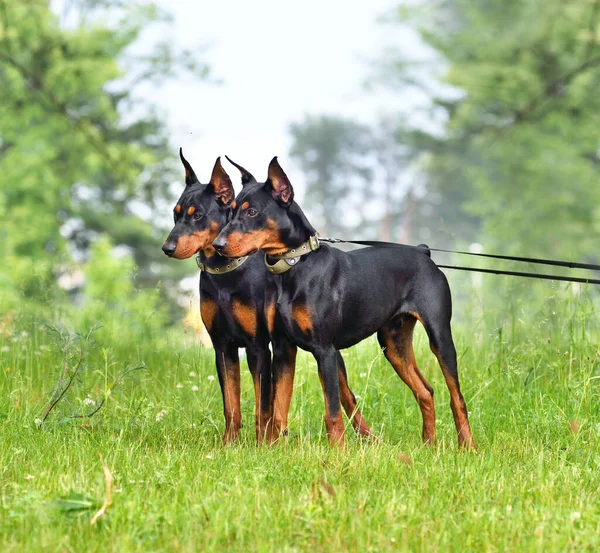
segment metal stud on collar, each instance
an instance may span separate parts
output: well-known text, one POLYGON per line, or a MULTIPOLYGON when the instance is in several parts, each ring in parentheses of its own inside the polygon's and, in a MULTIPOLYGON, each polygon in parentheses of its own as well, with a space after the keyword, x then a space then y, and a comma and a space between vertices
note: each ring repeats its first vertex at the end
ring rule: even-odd
POLYGON ((248 256, 244 256, 236 259, 231 263, 223 267, 216 267, 214 268, 207 266, 200 261, 200 256, 196 257, 196 262, 200 270, 209 274, 225 274, 234 270, 242 265, 248 258, 248 256))

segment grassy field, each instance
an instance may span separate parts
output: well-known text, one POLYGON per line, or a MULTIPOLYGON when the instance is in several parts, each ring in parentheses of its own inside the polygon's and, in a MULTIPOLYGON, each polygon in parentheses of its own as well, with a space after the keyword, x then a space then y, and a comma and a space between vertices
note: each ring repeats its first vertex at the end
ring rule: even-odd
MULTIPOLYGON (((600 341, 592 305, 584 301, 550 309, 533 325, 514 316, 496 326, 457 324, 455 328, 461 380, 479 453, 458 452, 446 387, 421 330, 416 337, 417 361, 436 391, 438 443, 432 448, 420 444, 421 417, 414 399, 386 362, 373 339, 345 353, 351 386, 359 397, 364 416, 382 439, 379 443, 360 442, 349 428, 346 448, 333 451, 326 442, 323 421, 324 406, 313 359, 303 353, 299 358, 288 438, 276 446, 257 448, 254 443, 252 382, 243 366, 243 406, 245 421, 241 443, 226 448, 220 444, 223 426, 221 400, 211 349, 183 344, 178 336, 144 337, 130 345, 104 339, 90 349, 77 380, 40 428, 36 423, 53 392, 64 363, 60 340, 38 320, 4 321, 0 327, 0 548, 1 552, 50 551, 429 551, 600 551, 600 341), (94 526, 89 521, 104 500, 105 480, 99 452, 114 476, 113 504, 94 526), (107 401, 93 418, 67 418, 90 410, 104 397, 107 401), (116 375, 143 363, 147 368, 133 371, 111 390, 116 375)), ((79 346, 73 342, 69 355, 76 354, 79 346)))

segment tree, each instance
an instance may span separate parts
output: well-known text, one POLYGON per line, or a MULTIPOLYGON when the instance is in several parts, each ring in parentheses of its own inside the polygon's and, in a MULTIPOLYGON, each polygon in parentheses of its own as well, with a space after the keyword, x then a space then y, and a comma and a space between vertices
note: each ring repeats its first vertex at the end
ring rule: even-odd
MULTIPOLYGON (((406 130, 414 147, 421 149, 420 163, 425 175, 426 201, 430 201, 435 212, 442 215, 449 207, 469 224, 457 228, 457 241, 476 240, 484 242, 490 249, 551 256, 579 256, 595 258, 599 234, 597 205, 600 199, 598 116, 600 105, 600 2, 596 0, 548 1, 523 0, 507 2, 503 0, 424 2, 408 14, 408 22, 418 30, 424 43, 437 53, 437 69, 445 64, 447 69, 441 83, 452 85, 455 91, 451 98, 428 85, 433 104, 446 120, 442 133, 429 133, 413 129, 406 130)), ((405 75, 412 72, 410 64, 396 58, 393 67, 401 67, 405 75)), ((398 12, 394 24, 405 21, 406 12, 398 12)))
POLYGON ((291 157, 297 161, 305 175, 307 186, 305 205, 314 217, 314 223, 322 235, 343 235, 352 223, 358 223, 362 216, 362 199, 358 196, 352 196, 352 190, 362 190, 364 181, 370 181, 371 173, 368 158, 370 146, 370 133, 367 127, 348 119, 329 116, 306 116, 303 122, 293 123, 290 127, 293 142, 290 152, 291 157))
POLYGON ((58 275, 75 258, 85 257, 91 242, 99 235, 107 235, 114 245, 126 247, 135 260, 142 280, 150 284, 166 274, 150 270, 150 264, 162 261, 156 244, 162 239, 153 222, 152 213, 173 178, 175 164, 164 124, 152 105, 144 105, 136 91, 138 86, 150 83, 156 84, 186 68, 199 78, 206 78, 209 67, 196 55, 177 51, 166 41, 156 45, 149 55, 136 55, 132 47, 142 32, 152 24, 167 24, 170 18, 149 2, 91 1, 68 1, 64 3, 64 21, 52 11, 47 0, 34 0, 24 3, 0 0, 0 198, 0 239, 3 260, 11 260, 0 267, 0 284, 4 288, 16 288, 30 296, 51 291, 58 275), (139 216, 141 205, 151 216, 139 216))

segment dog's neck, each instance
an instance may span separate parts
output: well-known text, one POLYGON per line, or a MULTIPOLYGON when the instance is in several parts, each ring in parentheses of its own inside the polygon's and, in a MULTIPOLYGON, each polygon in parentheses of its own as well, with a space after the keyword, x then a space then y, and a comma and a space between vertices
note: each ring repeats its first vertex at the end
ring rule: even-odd
POLYGON ((289 224, 281 229, 281 238, 283 243, 290 249, 295 248, 306 242, 312 236, 317 233, 312 225, 296 202, 292 202, 291 206, 287 210, 289 220, 289 224))
POLYGON ((231 261, 231 259, 217 254, 216 250, 212 246, 201 251, 198 254, 201 262, 206 266, 212 268, 222 268, 228 265, 231 261))

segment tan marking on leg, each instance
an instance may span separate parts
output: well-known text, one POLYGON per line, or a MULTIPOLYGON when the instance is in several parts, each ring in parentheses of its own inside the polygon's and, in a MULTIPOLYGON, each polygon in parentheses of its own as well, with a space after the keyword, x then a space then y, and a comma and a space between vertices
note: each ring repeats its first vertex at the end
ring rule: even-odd
POLYGON ((224 443, 227 444, 237 440, 242 423, 241 418, 240 395, 240 376, 239 361, 233 365, 228 367, 224 372, 224 381, 223 385, 224 399, 224 411, 226 427, 224 437, 224 443))
POLYGON ((200 305, 200 309, 201 317, 206 328, 209 333, 212 328, 218 309, 217 303, 211 299, 206 298, 201 300, 200 305))
POLYGON ((254 370, 252 373, 254 387, 255 397, 255 430, 257 442, 260 444, 262 440, 260 425, 261 404, 260 387, 260 382, 258 372, 258 370, 254 370))
POLYGON ((312 317, 309 309, 306 304, 294 303, 292 307, 292 317, 298 326, 305 334, 312 331, 312 317))
POLYGON ((437 351, 432 347, 432 351, 437 358, 447 384, 450 394, 450 404, 458 436, 459 447, 471 449, 476 449, 470 426, 466 404, 455 379, 451 376, 447 366, 437 351))
POLYGON ((267 326, 270 333, 273 333, 275 323, 276 309, 275 303, 274 302, 267 305, 265 309, 266 314, 267 326))
POLYGON ((347 380, 340 367, 338 371, 340 394, 340 399, 345 412, 347 416, 350 420, 357 434, 369 437, 375 437, 375 435, 370 428, 364 419, 359 409, 355 398, 348 385, 347 380))
POLYGON ((238 300, 233 300, 232 306, 233 314, 236 320, 247 334, 252 337, 256 337, 257 325, 257 313, 255 308, 250 306, 245 305, 238 300))
POLYGON ((293 390, 296 356, 297 351, 296 347, 290 347, 287 352, 287 357, 282 357, 279 355, 273 357, 273 365, 278 377, 277 381, 274 384, 274 413, 273 440, 277 440, 281 434, 286 435, 288 431, 288 416, 293 390))
POLYGON ((319 374, 319 377, 324 394, 326 412, 325 417, 325 422, 328 438, 331 445, 341 447, 344 445, 344 427, 341 409, 338 410, 337 416, 332 416, 330 407, 325 390, 324 382, 319 374))
POLYGON ((397 336, 393 337, 388 330, 382 331, 385 345, 385 355, 397 373, 412 391, 419 405, 422 415, 423 423, 422 434, 423 440, 427 443, 432 443, 435 439, 435 407, 431 388, 417 368, 412 342, 415 320, 406 320, 399 330, 397 336))

